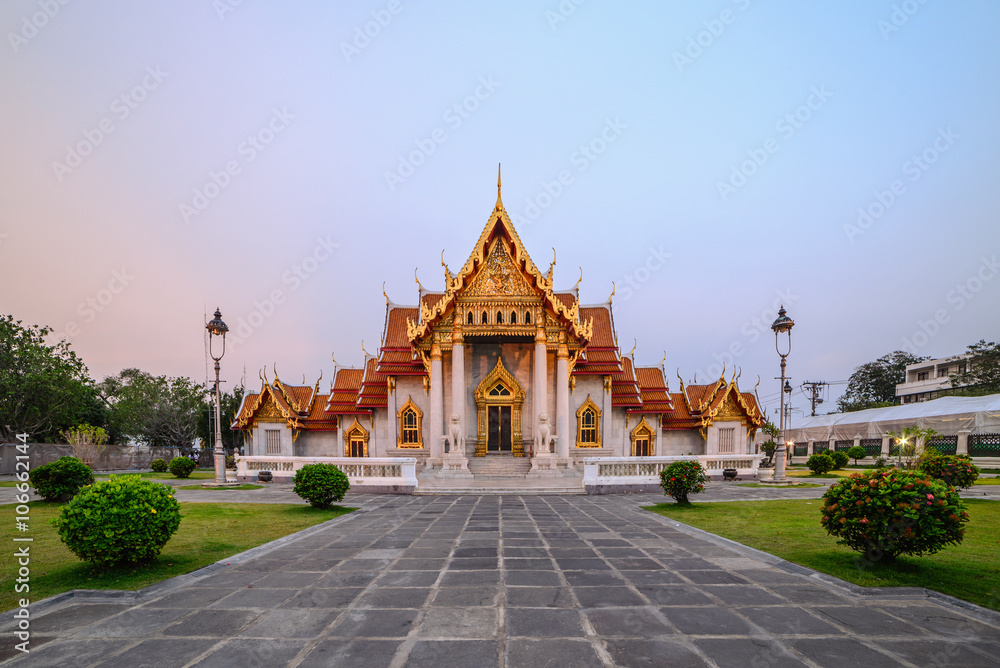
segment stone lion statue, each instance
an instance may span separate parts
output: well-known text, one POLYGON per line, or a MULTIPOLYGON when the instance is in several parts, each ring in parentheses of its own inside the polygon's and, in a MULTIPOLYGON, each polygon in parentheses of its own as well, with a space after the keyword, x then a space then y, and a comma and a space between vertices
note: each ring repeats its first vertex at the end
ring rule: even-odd
POLYGON ((551 453, 551 429, 548 420, 548 414, 543 412, 538 415, 537 425, 534 445, 535 453, 551 453))
POLYGON ((454 412, 450 417, 449 435, 450 449, 451 453, 465 454, 465 440, 463 432, 461 416, 454 412))

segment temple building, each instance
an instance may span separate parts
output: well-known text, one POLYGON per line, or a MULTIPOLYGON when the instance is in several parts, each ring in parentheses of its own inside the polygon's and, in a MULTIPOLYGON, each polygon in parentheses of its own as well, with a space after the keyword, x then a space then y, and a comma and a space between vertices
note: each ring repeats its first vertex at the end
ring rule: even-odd
POLYGON ((634 457, 753 453, 753 433, 765 423, 755 393, 740 391, 736 376, 704 385, 680 384, 673 393, 661 367, 636 367, 632 357, 620 354, 611 297, 603 304, 581 305, 578 282, 571 290, 554 289, 554 261, 544 272, 527 253, 503 206, 498 183, 498 201, 466 263, 454 274, 444 264, 444 287, 436 292, 419 286, 415 305, 400 305, 387 300, 381 348, 358 368, 339 368, 326 394, 318 381, 313 386, 293 385, 264 376, 260 391, 246 394, 232 428, 244 431, 244 454, 296 457, 415 457, 423 473, 448 472, 467 477, 490 471, 489 466, 507 465, 526 474, 572 475, 584 457, 634 457))

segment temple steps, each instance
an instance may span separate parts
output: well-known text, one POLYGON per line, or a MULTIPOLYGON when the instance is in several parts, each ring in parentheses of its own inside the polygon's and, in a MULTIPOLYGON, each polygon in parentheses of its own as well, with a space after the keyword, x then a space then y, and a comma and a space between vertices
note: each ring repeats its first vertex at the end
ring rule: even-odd
POLYGON ((564 495, 585 493, 582 473, 574 469, 563 469, 531 472, 531 459, 500 455, 470 458, 468 462, 469 472, 445 471, 438 469, 426 469, 418 475, 418 484, 413 493, 417 495, 521 494, 531 495, 542 494, 564 495))
POLYGON ((531 466, 531 460, 525 457, 501 456, 472 457, 468 463, 469 471, 478 478, 523 478, 529 473, 531 466))

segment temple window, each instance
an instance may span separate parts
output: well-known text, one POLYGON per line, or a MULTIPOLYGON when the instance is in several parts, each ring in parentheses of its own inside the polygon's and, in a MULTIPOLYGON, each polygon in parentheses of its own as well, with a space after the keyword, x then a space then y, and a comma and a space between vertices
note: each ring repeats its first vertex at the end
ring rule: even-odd
POLYGON ((502 312, 498 311, 496 315, 496 324, 503 324, 503 316, 502 312))
POLYGON ((488 324, 488 315, 486 311, 483 311, 481 317, 481 324, 488 324))
POLYGON ((577 438, 576 447, 589 447, 594 448, 601 447, 601 433, 600 429, 601 411, 588 395, 587 399, 581 407, 577 410, 576 414, 578 423, 577 430, 577 438))
POLYGON ((265 454, 281 455, 281 429, 265 429, 265 454))
POLYGON ((421 428, 422 414, 420 410, 413 402, 410 396, 407 401, 398 412, 397 417, 399 424, 397 448, 422 448, 422 432, 421 428))
POLYGON ((467 315, 467 324, 472 325, 474 324, 474 317, 471 311, 467 315))
POLYGON ((524 323, 527 324, 531 324, 531 318, 530 311, 526 311, 524 317, 524 323))
POLYGON ((735 452, 735 428, 719 428, 719 445, 718 452, 721 454, 731 454, 735 452))
POLYGON ((517 315, 515 311, 512 311, 510 315, 510 321, 509 319, 510 324, 517 324, 517 315))
POLYGON ((489 396, 499 397, 503 397, 510 396, 510 392, 508 388, 502 383, 497 383, 488 393, 489 396))
POLYGON ((345 456, 350 457, 368 457, 368 445, 369 435, 368 431, 363 428, 355 417, 354 423, 344 432, 345 450, 345 456))
POLYGON ((654 432, 644 417, 631 433, 632 451, 632 456, 642 457, 654 455, 654 432))

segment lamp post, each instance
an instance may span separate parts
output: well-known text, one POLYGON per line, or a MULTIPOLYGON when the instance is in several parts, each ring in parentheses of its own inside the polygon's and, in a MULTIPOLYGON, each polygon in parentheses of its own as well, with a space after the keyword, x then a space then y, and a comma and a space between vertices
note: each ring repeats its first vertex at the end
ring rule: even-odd
POLYGON ((221 312, 217 307, 212 320, 205 326, 210 335, 209 347, 210 355, 214 361, 215 377, 215 445, 214 450, 215 480, 216 484, 224 484, 226 480, 226 469, 225 454, 222 443, 221 426, 220 391, 220 362, 225 352, 225 336, 229 329, 225 322, 221 318, 221 312), (216 336, 220 336, 222 340, 222 349, 218 356, 215 355, 213 344, 216 336))
POLYGON ((785 482, 786 446, 785 440, 786 436, 785 431, 786 420, 785 411, 785 392, 791 389, 786 378, 786 359, 791 349, 791 331, 794 325, 794 321, 788 317, 786 311, 782 305, 778 313, 778 317, 772 324, 771 328, 774 332, 776 337, 776 350, 781 360, 780 364, 781 368, 780 415, 780 435, 775 454, 775 467, 772 480, 779 483, 785 482), (782 352, 781 339, 782 334, 786 335, 785 353, 782 352))

